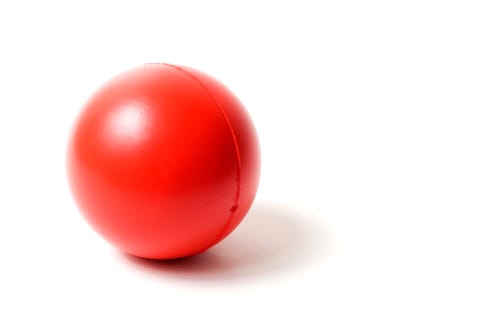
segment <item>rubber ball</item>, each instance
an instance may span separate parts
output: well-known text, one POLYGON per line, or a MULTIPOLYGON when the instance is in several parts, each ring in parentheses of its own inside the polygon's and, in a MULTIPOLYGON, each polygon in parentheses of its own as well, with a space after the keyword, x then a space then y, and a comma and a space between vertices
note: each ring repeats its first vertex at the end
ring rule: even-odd
POLYGON ((152 259, 171 259, 195 255, 215 245, 233 231, 245 216, 255 198, 260 174, 260 154, 256 131, 247 111, 231 91, 216 79, 202 72, 189 67, 166 64, 147 64, 116 76, 98 89, 85 104, 73 126, 67 149, 67 177, 73 198, 83 216, 98 234, 121 251, 135 256, 152 259))

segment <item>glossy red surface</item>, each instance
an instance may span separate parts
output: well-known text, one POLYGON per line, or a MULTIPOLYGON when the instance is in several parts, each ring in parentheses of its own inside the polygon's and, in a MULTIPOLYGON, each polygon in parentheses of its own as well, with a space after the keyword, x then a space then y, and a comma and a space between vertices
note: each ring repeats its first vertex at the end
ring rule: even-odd
POLYGON ((109 242, 124 252, 141 257, 155 259, 167 259, 189 256, 204 251, 224 238, 240 223, 253 202, 258 185, 260 164, 258 143, 254 127, 244 107, 228 89, 215 79, 199 71, 190 68, 164 64, 148 64, 119 75, 102 86, 87 102, 74 124, 67 151, 67 174, 72 194, 81 212, 92 227, 109 242))

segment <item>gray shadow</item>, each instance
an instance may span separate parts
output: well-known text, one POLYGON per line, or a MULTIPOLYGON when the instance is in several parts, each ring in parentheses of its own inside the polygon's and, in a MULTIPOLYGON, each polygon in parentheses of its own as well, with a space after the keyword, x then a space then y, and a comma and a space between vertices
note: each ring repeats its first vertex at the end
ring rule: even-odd
POLYGON ((253 206, 245 219, 236 230, 220 243, 203 253, 192 257, 172 260, 151 260, 139 258, 124 254, 120 254, 122 259, 129 265, 142 272, 161 277, 171 277, 187 279, 213 281, 227 281, 244 280, 262 276, 293 271, 297 272, 301 268, 307 266, 310 262, 323 258, 328 248, 327 228, 312 214, 300 213, 296 210, 288 207, 263 203, 258 203, 253 206))

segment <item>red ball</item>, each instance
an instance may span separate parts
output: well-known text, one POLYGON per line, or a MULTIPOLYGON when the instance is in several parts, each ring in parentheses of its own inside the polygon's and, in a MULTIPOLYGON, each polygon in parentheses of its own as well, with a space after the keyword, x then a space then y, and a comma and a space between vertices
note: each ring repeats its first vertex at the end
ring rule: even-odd
POLYGON ((129 254, 150 259, 168 259, 189 256, 202 252, 222 240, 241 222, 253 202, 258 185, 260 166, 258 141, 254 127, 247 112, 237 98, 220 82, 206 74, 188 67, 165 64, 148 64, 119 75, 102 86, 87 102, 74 124, 67 151, 67 174, 73 198, 89 224, 112 245, 129 254))

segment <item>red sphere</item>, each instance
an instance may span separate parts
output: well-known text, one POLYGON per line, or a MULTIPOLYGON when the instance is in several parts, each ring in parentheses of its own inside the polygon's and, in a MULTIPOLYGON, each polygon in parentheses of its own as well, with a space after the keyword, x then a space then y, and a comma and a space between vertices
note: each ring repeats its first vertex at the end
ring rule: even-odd
POLYGON ((254 127, 247 112, 237 98, 220 82, 206 74, 188 67, 164 64, 148 64, 119 75, 102 86, 87 102, 74 125, 67 152, 67 175, 74 200, 90 225, 111 244, 124 252, 141 257, 155 259, 172 259, 197 254, 216 244, 230 233, 243 219, 254 199, 258 185, 260 164, 258 143, 254 127))

